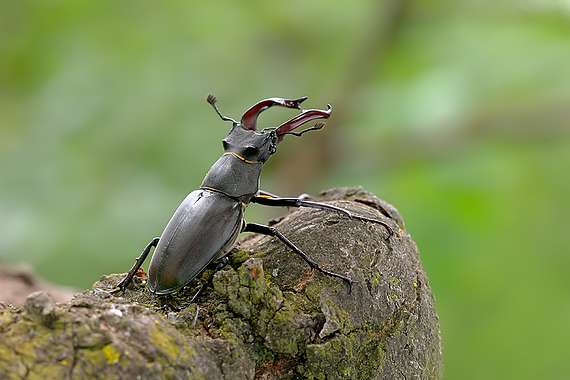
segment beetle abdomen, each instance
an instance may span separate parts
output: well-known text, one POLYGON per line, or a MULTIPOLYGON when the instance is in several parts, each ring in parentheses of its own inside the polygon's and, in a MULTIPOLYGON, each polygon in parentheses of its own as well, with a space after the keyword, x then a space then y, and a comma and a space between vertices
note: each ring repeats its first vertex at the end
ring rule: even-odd
POLYGON ((148 288, 156 294, 169 294, 183 287, 203 271, 205 267, 234 243, 242 229, 243 217, 242 204, 220 193, 203 190, 195 190, 186 197, 170 220, 161 236, 149 266, 148 288))

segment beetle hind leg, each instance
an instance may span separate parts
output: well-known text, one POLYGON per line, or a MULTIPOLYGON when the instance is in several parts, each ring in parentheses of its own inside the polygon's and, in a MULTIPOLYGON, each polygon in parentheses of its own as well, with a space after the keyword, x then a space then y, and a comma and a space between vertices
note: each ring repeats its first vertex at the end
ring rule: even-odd
POLYGON ((214 275, 225 267, 229 261, 229 257, 227 255, 223 257, 215 268, 212 274, 208 280, 201 286, 192 298, 190 302, 185 307, 195 302, 205 289, 213 283, 214 275))
POLYGON ((212 274, 206 282, 200 286, 200 287, 189 302, 186 305, 177 307, 172 305, 168 303, 163 305, 162 307, 158 308, 159 311, 163 310, 165 311, 170 310, 175 312, 179 312, 187 308, 190 304, 195 303, 199 296, 203 293, 205 289, 213 283, 215 273, 221 270, 226 266, 229 261, 229 256, 224 256, 217 265, 214 270, 212 274))
POLYGON ((126 276, 122 281, 117 284, 115 289, 110 292, 111 294, 115 294, 125 290, 130 283, 134 277, 136 273, 146 259, 152 248, 157 246, 160 238, 156 237, 145 247, 141 254, 136 260, 133 266, 128 272, 126 276))

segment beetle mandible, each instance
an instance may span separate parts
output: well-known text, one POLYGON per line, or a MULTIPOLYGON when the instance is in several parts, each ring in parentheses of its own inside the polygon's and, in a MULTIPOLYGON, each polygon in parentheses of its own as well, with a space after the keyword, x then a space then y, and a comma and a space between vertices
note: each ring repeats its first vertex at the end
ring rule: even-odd
MULTIPOLYGON (((250 202, 271 206, 288 207, 307 207, 336 212, 358 220, 382 225, 391 237, 393 229, 386 222, 352 214, 348 211, 332 205, 306 200, 302 198, 283 198, 259 190, 259 182, 262 166, 271 155, 275 153, 278 144, 289 134, 299 136, 308 131, 321 129, 325 123, 320 122, 300 132, 293 132, 294 129, 314 119, 328 118, 332 111, 331 105, 327 110, 310 109, 302 110, 300 105, 307 97, 291 100, 280 98, 268 98, 257 103, 247 110, 239 122, 221 114, 216 105, 216 97, 208 95, 207 100, 222 119, 234 123, 223 142, 224 153, 208 171, 199 189, 191 192, 180 205, 168 223, 161 236, 153 239, 145 248, 125 277, 116 287, 113 293, 124 291, 154 246, 155 248, 148 270, 148 289, 158 295, 165 295, 176 291, 187 285, 215 260, 222 257, 231 249, 241 232, 253 232, 276 237, 307 262, 312 268, 325 274, 345 280, 350 286, 356 282, 348 277, 323 269, 274 227, 245 222, 244 211, 250 202), (277 127, 257 131, 257 119, 259 114, 272 106, 300 109, 300 114, 277 127)), ((197 298, 197 293, 191 302, 197 298)))

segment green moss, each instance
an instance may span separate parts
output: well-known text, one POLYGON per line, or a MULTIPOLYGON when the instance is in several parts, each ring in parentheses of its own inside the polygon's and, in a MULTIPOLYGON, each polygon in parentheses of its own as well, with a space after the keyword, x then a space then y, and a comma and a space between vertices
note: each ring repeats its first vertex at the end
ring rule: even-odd
POLYGON ((250 257, 257 258, 263 258, 267 255, 266 252, 262 251, 260 251, 255 253, 250 257))
POLYGON ((101 332, 97 331, 94 327, 87 324, 83 324, 74 328, 74 334, 76 342, 79 347, 90 348, 100 348, 104 346, 110 342, 109 337, 101 332))
POLYGON ((116 364, 119 360, 121 356, 119 352, 116 351, 114 347, 110 344, 106 344, 102 349, 103 355, 104 355, 106 359, 108 364, 113 365, 111 364, 116 364))
POLYGON ((237 267, 241 265, 250 257, 246 250, 241 249, 231 255, 230 256, 229 264, 233 267, 237 267))
MULTIPOLYGON (((98 350, 82 349, 77 352, 75 366, 73 372, 75 376, 80 377, 84 377, 91 376, 100 375, 100 369, 105 367, 109 365, 109 360, 104 353, 103 350, 98 350)), ((112 356, 112 352, 110 352, 110 356, 112 356)))
POLYGON ((234 269, 230 267, 230 268, 218 272, 214 275, 213 282, 213 286, 216 293, 220 296, 232 299, 237 297, 237 290, 239 286, 239 279, 234 269))
POLYGON ((0 331, 4 331, 4 329, 8 327, 14 320, 12 313, 4 310, 0 312, 0 331))
POLYGON ((57 364, 39 364, 31 368, 26 377, 26 379, 33 380, 58 379, 64 378, 67 371, 67 369, 61 365, 57 364))
POLYGON ((338 331, 345 333, 353 330, 354 328, 350 313, 328 296, 322 295, 321 298, 321 308, 327 320, 320 333, 321 337, 325 337, 338 331))
POLYGON ((28 340, 24 340, 26 341, 21 341, 17 343, 14 349, 18 355, 25 366, 29 368, 33 366, 37 358, 35 350, 33 344, 28 340))
MULTIPOLYGON (((214 286, 218 294, 228 298, 227 305, 231 311, 247 320, 250 320, 258 315, 260 307, 267 302, 268 296, 268 292, 270 288, 266 279, 261 260, 257 259, 252 259, 247 261, 239 267, 238 271, 229 270, 215 276, 214 282, 214 286)), ((270 293, 269 298, 274 297, 276 293, 270 293)))
POLYGON ((242 296, 235 299, 233 299, 228 302, 228 306, 230 307, 233 312, 241 316, 246 319, 251 319, 252 315, 252 311, 253 305, 248 298, 242 296))
POLYGON ((307 345, 306 362, 302 364, 298 367, 299 372, 305 377, 309 379, 343 378, 352 379, 357 373, 360 378, 375 378, 380 370, 385 358, 385 354, 382 348, 382 341, 370 334, 359 332, 354 332, 347 335, 339 335, 332 339, 322 344, 307 345))
POLYGON ((393 278, 391 278, 390 281, 392 284, 396 285, 400 284, 401 280, 395 277, 393 278))
POLYGON ((21 379, 25 377, 27 370, 25 365, 21 363, 19 357, 13 350, 6 346, 0 343, 0 374, 3 374, 7 376, 7 379, 21 379))
POLYGON ((260 347, 259 351, 258 352, 259 357, 257 359, 255 364, 256 368, 258 368, 264 364, 273 362, 275 360, 275 356, 273 352, 270 350, 264 347, 260 347))
POLYGON ((378 272, 377 272, 372 279, 371 284, 372 286, 376 286, 380 284, 381 283, 382 275, 378 272))
POLYGON ((162 352, 171 359, 177 359, 180 349, 177 343, 175 338, 171 336, 166 334, 159 328, 155 326, 151 326, 149 333, 151 339, 154 345, 162 352))
POLYGON ((33 347, 45 351, 48 346, 49 348, 48 352, 55 352, 53 344, 53 337, 58 336, 65 333, 64 329, 64 325, 61 323, 53 324, 53 328, 47 328, 42 325, 38 325, 30 326, 30 331, 34 331, 32 342, 33 342, 33 347))
POLYGON ((295 314, 292 310, 278 311, 267 327, 267 333, 265 336, 266 343, 275 353, 280 354, 295 355, 299 352, 298 345, 302 339, 298 326, 293 325, 295 314))

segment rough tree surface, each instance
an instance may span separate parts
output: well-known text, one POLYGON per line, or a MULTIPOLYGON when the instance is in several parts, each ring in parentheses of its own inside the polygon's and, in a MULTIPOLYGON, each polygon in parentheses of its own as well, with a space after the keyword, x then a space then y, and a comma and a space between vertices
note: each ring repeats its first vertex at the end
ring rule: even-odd
POLYGON ((108 293, 124 275, 103 276, 89 291, 78 294, 68 303, 56 304, 45 291, 30 294, 23 306, 16 308, 0 302, 0 378, 5 379, 281 379, 437 379, 442 377, 442 348, 439 323, 428 281, 420 260, 417 247, 405 230, 403 221, 395 208, 359 188, 338 188, 322 192, 317 199, 348 209, 354 213, 388 222, 396 234, 389 238, 385 227, 349 219, 339 214, 302 208, 275 222, 275 227, 326 269, 346 275, 359 282, 350 289, 344 281, 312 271, 303 260, 274 238, 252 234, 234 248, 229 265, 215 274, 213 285, 193 304, 181 312, 158 310, 163 305, 183 306, 198 287, 213 272, 209 270, 181 291, 169 296, 156 297, 147 291, 143 271, 123 294, 114 297, 108 293))

